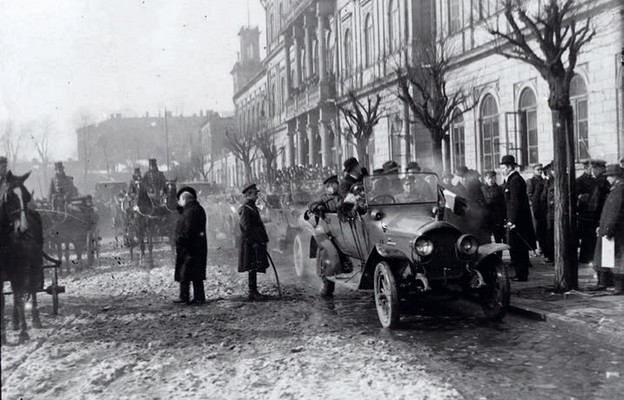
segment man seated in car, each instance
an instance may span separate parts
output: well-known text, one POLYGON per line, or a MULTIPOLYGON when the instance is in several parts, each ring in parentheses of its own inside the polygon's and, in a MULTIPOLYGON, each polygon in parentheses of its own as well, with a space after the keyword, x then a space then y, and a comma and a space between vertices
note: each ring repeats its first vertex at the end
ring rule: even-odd
POLYGON ((323 218, 326 213, 336 213, 338 210, 338 206, 341 198, 338 192, 339 183, 338 178, 335 174, 326 179, 323 183, 326 193, 322 195, 320 200, 310 203, 308 207, 309 212, 318 215, 323 218))

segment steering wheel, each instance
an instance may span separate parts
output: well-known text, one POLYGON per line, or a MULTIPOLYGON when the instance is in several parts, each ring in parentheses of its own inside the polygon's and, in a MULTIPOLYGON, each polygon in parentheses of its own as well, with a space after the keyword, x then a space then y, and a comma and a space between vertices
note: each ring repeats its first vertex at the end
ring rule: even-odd
POLYGON ((381 204, 396 203, 396 201, 394 197, 390 195, 386 194, 383 194, 372 198, 370 202, 373 204, 381 204))

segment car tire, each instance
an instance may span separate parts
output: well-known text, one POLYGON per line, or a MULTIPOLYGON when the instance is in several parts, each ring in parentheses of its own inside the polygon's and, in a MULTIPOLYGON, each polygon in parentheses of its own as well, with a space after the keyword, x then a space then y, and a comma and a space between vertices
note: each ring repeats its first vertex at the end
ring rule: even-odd
POLYGON ((293 255, 293 259, 296 275, 301 278, 306 277, 310 274, 307 267, 306 259, 304 255, 304 251, 303 240, 302 236, 298 233, 295 237, 293 241, 292 249, 293 255))
POLYGON ((332 297, 335 289, 335 282, 332 281, 326 278, 325 274, 324 263, 323 264, 324 254, 325 250, 319 246, 317 250, 316 258, 317 266, 317 271, 322 282, 322 286, 320 292, 321 297, 327 298, 332 297))
POLYGON ((395 328, 399 325, 400 317, 400 307, 398 291, 396 280, 389 264, 385 261, 381 261, 376 265, 374 273, 374 292, 375 302, 379 319, 381 324, 385 328, 395 328))
POLYGON ((479 268, 485 282, 487 285, 479 290, 479 297, 481 305, 487 317, 492 320, 499 321, 503 319, 508 310, 510 302, 510 286, 509 277, 505 266, 501 259, 496 256, 492 256, 486 264, 479 268))

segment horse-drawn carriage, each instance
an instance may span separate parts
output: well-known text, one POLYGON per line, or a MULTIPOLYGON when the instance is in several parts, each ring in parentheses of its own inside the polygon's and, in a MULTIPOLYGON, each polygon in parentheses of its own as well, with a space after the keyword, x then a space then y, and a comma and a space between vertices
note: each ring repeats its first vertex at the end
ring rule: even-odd
POLYGON ((100 182, 95 185, 94 203, 102 222, 100 226, 104 234, 112 233, 114 237, 122 236, 124 231, 123 215, 121 211, 120 202, 123 198, 127 189, 127 183, 120 181, 107 181, 100 182))
POLYGON ((148 263, 153 264, 153 248, 155 243, 168 243, 174 251, 175 227, 178 216, 177 207, 177 180, 166 180, 163 193, 152 193, 142 181, 136 181, 136 194, 127 194, 121 203, 121 210, 124 216, 125 235, 124 242, 129 247, 131 260, 134 260, 134 248, 140 247, 141 260, 145 255, 145 250, 148 249, 148 263))
POLYGON ((61 262, 50 257, 43 251, 44 235, 41 215, 35 210, 28 207, 31 195, 24 186, 24 181, 28 178, 29 174, 19 177, 14 176, 9 172, 4 179, 0 180, 0 284, 2 288, 1 303, 1 338, 2 344, 6 344, 6 338, 4 320, 4 294, 13 294, 14 304, 13 322, 15 330, 21 330, 18 341, 22 342, 28 339, 27 326, 25 314, 25 296, 31 296, 33 326, 41 327, 37 306, 37 293, 46 292, 52 296, 54 314, 58 314, 58 295, 64 292, 64 288, 58 284, 58 272, 61 262), (45 270, 52 269, 51 278, 51 284, 44 289, 45 270), (4 292, 4 282, 10 282, 11 292, 4 292), (44 266, 44 260, 52 263, 44 266))
POLYGON ((44 201, 38 202, 36 210, 41 216, 45 241, 47 250, 54 254, 61 260, 65 259, 67 271, 70 271, 73 264, 79 271, 83 266, 83 255, 86 255, 87 266, 92 266, 95 258, 99 255, 99 237, 98 224, 99 218, 90 195, 71 199, 64 203, 56 203, 56 207, 44 201), (75 260, 69 259, 72 246, 76 256, 75 260))

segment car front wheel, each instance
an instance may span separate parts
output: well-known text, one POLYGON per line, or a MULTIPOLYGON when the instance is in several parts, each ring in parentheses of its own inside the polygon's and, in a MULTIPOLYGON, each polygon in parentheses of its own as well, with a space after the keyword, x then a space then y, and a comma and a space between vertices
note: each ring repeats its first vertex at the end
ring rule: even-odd
POLYGON ((509 307, 510 299, 510 287, 509 278, 505 266, 500 258, 496 257, 491 257, 489 263, 480 269, 484 279, 486 286, 480 289, 479 296, 482 307, 486 315, 489 319, 498 321, 503 319, 506 314, 509 307))
POLYGON ((304 277, 308 275, 308 270, 307 272, 306 265, 304 255, 304 251, 303 240, 300 234, 297 234, 294 239, 292 248, 293 250, 293 259, 296 273, 298 277, 304 277))
POLYGON ((399 301, 398 291, 396 281, 392 271, 388 263, 384 261, 377 263, 374 274, 374 290, 375 300, 378 316, 382 326, 385 328, 394 328, 398 326, 400 318, 399 301))

